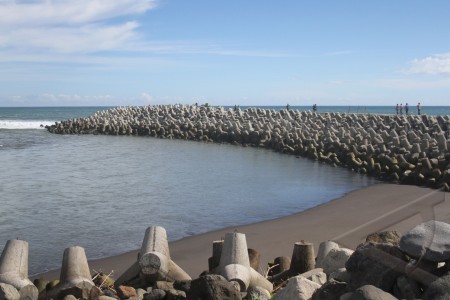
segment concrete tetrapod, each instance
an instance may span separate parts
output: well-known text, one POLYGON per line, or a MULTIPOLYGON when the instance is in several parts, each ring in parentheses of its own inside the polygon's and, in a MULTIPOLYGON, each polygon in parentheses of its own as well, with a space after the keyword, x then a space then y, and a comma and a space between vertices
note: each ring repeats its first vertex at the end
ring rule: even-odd
POLYGON ((208 260, 209 272, 214 273, 214 270, 219 266, 222 249, 224 241, 223 240, 219 240, 217 241, 213 241, 213 251, 212 258, 211 256, 208 260))
POLYGON ((338 244, 332 241, 325 241, 320 243, 318 252, 316 260, 316 268, 322 268, 322 263, 324 259, 327 255, 332 249, 338 249, 340 248, 338 244))
POLYGON ((63 256, 62 265, 60 273, 60 282, 48 292, 46 298, 63 298, 64 292, 68 290, 68 294, 74 294, 80 297, 88 295, 88 293, 95 284, 92 280, 84 248, 79 246, 73 246, 65 249, 63 256))
POLYGON ((311 270, 315 268, 315 261, 314 248, 312 243, 303 241, 299 242, 295 242, 291 262, 289 270, 279 273, 269 278, 270 281, 277 285, 290 278, 291 277, 296 276, 311 270))
POLYGON ((120 107, 98 112, 89 117, 64 121, 46 127, 49 132, 61 134, 92 134, 148 136, 247 145, 272 149, 280 152, 293 154, 352 169, 357 173, 370 174, 391 181, 398 181, 405 184, 428 185, 435 188, 443 188, 448 191, 450 183, 447 175, 443 175, 447 169, 450 140, 447 133, 450 125, 449 117, 359 114, 339 113, 322 113, 294 110, 269 110, 250 108, 245 110, 206 106, 164 105, 165 106, 120 107), (423 158, 436 159, 442 162, 431 169, 424 165, 420 166, 418 160, 423 158))
POLYGON ((0 260, 0 283, 5 283, 14 286, 19 292, 21 299, 27 299, 34 300, 38 298, 38 290, 28 278, 28 253, 29 251, 28 242, 21 240, 8 240, 2 253, 0 260))
POLYGON ((218 273, 223 276, 229 281, 239 282, 240 290, 245 292, 250 287, 254 287, 258 286, 272 292, 273 286, 271 282, 270 282, 250 266, 249 258, 245 234, 239 233, 226 233, 218 269, 218 273))
POLYGON ((163 227, 157 226, 151 226, 146 230, 143 242, 139 253, 138 254, 138 260, 116 280, 116 285, 125 284, 132 284, 136 279, 140 279, 145 282, 166 281, 172 282, 178 280, 191 280, 190 276, 170 258, 169 248, 166 231, 163 227))
POLYGON ((157 226, 152 226, 146 229, 145 235, 139 255, 139 264, 141 272, 141 276, 144 280, 149 281, 164 280, 168 281, 183 280, 191 280, 191 277, 174 262, 171 260, 170 255, 166 231, 163 227, 157 226))

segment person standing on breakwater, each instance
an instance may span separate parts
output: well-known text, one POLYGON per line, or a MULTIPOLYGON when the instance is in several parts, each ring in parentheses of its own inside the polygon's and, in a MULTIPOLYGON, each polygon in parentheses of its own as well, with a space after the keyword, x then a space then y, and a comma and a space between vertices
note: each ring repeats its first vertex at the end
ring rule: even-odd
POLYGON ((417 105, 417 110, 419 116, 421 113, 421 105, 419 101, 417 105))
POLYGON ((403 106, 401 102, 399 110, 400 111, 400 115, 404 114, 403 113, 403 106))
POLYGON ((317 106, 315 103, 313 106, 313 112, 316 112, 317 110, 317 106))
POLYGON ((289 111, 290 106, 288 103, 286 106, 287 111, 288 109, 289 111))
POLYGON ((398 116, 399 112, 399 106, 397 103, 396 108, 396 113, 398 116))
POLYGON ((408 103, 406 103, 405 106, 405 114, 408 115, 409 109, 408 103))

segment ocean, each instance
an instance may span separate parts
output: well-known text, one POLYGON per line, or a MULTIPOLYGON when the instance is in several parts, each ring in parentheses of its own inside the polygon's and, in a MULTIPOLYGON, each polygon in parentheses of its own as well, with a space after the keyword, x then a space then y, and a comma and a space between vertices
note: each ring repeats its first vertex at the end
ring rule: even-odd
MULTIPOLYGON (((50 125, 57 121, 88 116, 107 107, 38 107, 32 108, 0 108, 0 193, 1 197, 0 238, 0 250, 10 238, 29 241, 29 276, 60 267, 64 249, 71 246, 84 246, 89 259, 101 258, 140 248, 146 227, 158 225, 166 228, 169 239, 173 240, 221 228, 252 223, 288 215, 325 203, 356 189, 376 183, 374 179, 342 169, 301 158, 256 148, 131 136, 57 135, 48 132, 40 125, 50 125)), ((450 107, 430 108, 424 107, 422 113, 450 114, 450 107)), ((390 113, 391 107, 366 108, 366 113, 390 113)), ((319 112, 329 109, 340 111, 350 108, 336 107, 319 107, 319 112)), ((291 109, 310 109, 305 107, 291 107, 291 109)), ((269 107, 277 110, 284 107, 269 107)), ((358 109, 353 107, 351 113, 358 109)))

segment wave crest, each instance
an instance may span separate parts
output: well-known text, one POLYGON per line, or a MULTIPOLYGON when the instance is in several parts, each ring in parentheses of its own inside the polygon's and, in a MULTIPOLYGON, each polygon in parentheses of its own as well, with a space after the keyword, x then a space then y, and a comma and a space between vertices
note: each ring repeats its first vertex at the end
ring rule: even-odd
POLYGON ((51 125, 55 124, 55 121, 43 120, 0 120, 0 129, 45 129, 46 124, 47 125, 51 125))

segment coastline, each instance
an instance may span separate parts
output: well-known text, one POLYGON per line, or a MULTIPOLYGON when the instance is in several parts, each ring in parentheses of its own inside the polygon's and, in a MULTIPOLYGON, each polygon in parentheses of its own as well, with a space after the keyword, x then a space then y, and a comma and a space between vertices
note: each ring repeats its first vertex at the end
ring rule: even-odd
MULTIPOLYGON (((313 243, 317 254, 318 246, 322 241, 335 240, 344 247, 355 248, 369 234, 377 231, 390 230, 396 230, 402 234, 418 224, 432 219, 450 223, 450 198, 449 193, 422 187, 384 183, 380 183, 353 191, 339 198, 330 201, 324 204, 288 216, 246 225, 226 228, 184 238, 169 243, 170 254, 173 260, 193 278, 197 278, 201 272, 208 269, 208 259, 212 253, 212 242, 220 239, 228 232, 236 231, 246 234, 248 247, 257 250, 261 255, 261 272, 265 271, 267 263, 280 256, 291 256, 294 243, 303 240, 313 243)), ((112 277, 117 278, 136 261, 138 249, 120 255, 88 261, 91 272, 98 271, 108 274, 113 271, 112 277)), ((59 269, 35 275, 30 278, 45 278, 50 280, 59 278, 59 269)), ((169 239, 172 232, 167 232, 169 239)), ((120 236, 115 240, 120 242, 120 236)))
POLYGON ((171 105, 136 107, 121 107, 99 112, 88 118, 67 120, 45 128, 52 133, 61 134, 127 135, 190 140, 260 147, 324 162, 333 166, 340 166, 352 169, 356 172, 370 175, 382 180, 444 189, 450 191, 450 174, 445 167, 450 159, 448 152, 450 145, 446 132, 449 122, 449 115, 433 117, 422 115, 384 115, 332 113, 321 114, 287 109, 277 111, 252 108, 242 111, 238 107, 226 110, 222 107, 178 105, 171 105))

